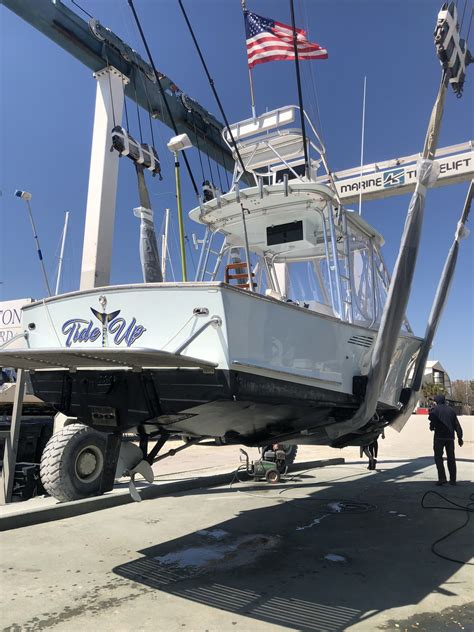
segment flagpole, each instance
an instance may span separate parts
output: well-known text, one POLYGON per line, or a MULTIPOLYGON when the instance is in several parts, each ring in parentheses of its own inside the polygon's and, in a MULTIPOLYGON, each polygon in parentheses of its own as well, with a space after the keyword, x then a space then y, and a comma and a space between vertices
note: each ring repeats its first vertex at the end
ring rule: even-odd
MULTIPOLYGON (((256 114, 255 101, 254 92, 253 79, 252 70, 249 66, 248 70, 250 89, 251 102, 252 114, 253 119, 256 119, 256 114)), ((246 4, 246 0, 241 0, 241 4, 244 18, 244 26, 245 24, 245 13, 247 10, 246 4)))
POLYGON ((256 112, 254 94, 253 80, 252 69, 249 68, 248 73, 249 71, 249 79, 250 87, 251 101, 252 115, 253 119, 256 119, 256 112))
POLYGON ((308 180, 310 179, 310 173, 308 151, 306 134, 305 129, 305 121, 303 105, 303 101, 301 84, 297 40, 297 34, 295 22, 294 5, 294 1, 290 0, 291 17, 292 21, 293 36, 293 40, 295 59, 296 73, 300 113, 302 134, 303 138, 305 168, 305 173, 308 180))

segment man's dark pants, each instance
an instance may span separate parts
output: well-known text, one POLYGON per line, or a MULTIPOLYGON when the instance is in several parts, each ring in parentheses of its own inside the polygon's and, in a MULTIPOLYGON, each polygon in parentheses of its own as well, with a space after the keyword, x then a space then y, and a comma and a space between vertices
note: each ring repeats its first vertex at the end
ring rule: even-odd
POLYGON ((454 443, 454 439, 446 439, 434 438, 434 458, 438 473, 438 479, 441 483, 446 481, 446 474, 443 462, 443 452, 446 448, 447 461, 448 469, 451 481, 456 482, 456 467, 454 443))

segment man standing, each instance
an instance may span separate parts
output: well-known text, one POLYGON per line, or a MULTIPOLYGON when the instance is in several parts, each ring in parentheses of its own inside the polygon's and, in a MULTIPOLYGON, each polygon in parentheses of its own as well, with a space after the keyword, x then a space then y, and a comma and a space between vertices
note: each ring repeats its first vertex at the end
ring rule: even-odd
POLYGON ((435 398, 436 405, 432 408, 429 415, 430 425, 430 430, 434 432, 434 458, 438 473, 438 482, 435 484, 439 486, 447 482, 445 469, 443 462, 443 451, 446 450, 447 462, 451 485, 456 485, 456 467, 454 443, 456 433, 460 448, 463 444, 463 434, 461 426, 453 408, 445 404, 445 395, 437 395, 435 398))

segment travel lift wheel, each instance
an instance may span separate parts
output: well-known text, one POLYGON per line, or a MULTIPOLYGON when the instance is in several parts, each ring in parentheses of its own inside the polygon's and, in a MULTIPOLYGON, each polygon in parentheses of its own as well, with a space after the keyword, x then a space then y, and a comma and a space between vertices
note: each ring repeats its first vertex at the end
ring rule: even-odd
POLYGON ((293 464, 296 459, 298 449, 297 445, 282 444, 281 448, 285 453, 285 462, 287 466, 289 466, 293 464))
POLYGON ((72 501, 100 494, 106 456, 107 442, 107 435, 82 424, 75 423, 66 426, 54 434, 48 442, 43 452, 40 468, 41 481, 47 493, 54 497, 61 502, 72 501))
POLYGON ((174 455, 182 450, 199 443, 202 439, 192 439, 183 445, 158 457, 158 453, 169 438, 168 434, 159 437, 153 449, 148 452, 147 446, 148 440, 140 447, 129 441, 122 441, 122 435, 100 432, 79 422, 65 426, 51 437, 45 448, 41 459, 40 472, 41 480, 46 492, 61 502, 71 501, 99 495, 112 489, 115 477, 130 476, 129 489, 133 499, 137 501, 141 500, 139 493, 135 486, 134 477, 139 474, 149 483, 153 483, 154 475, 151 464, 174 455))

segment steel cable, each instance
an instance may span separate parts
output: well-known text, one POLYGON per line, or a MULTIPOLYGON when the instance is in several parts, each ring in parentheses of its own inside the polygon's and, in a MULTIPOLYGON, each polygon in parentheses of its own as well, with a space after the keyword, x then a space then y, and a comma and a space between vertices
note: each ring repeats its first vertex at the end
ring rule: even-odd
MULTIPOLYGON (((153 58, 136 11, 132 0, 127 0, 130 7, 138 29, 144 46, 146 51, 156 79, 160 93, 172 127, 176 135, 178 135, 178 129, 165 94, 163 86, 162 86, 159 74, 156 69, 153 58)), ((199 197, 199 191, 186 154, 184 150, 182 152, 183 157, 196 197, 199 197)))

